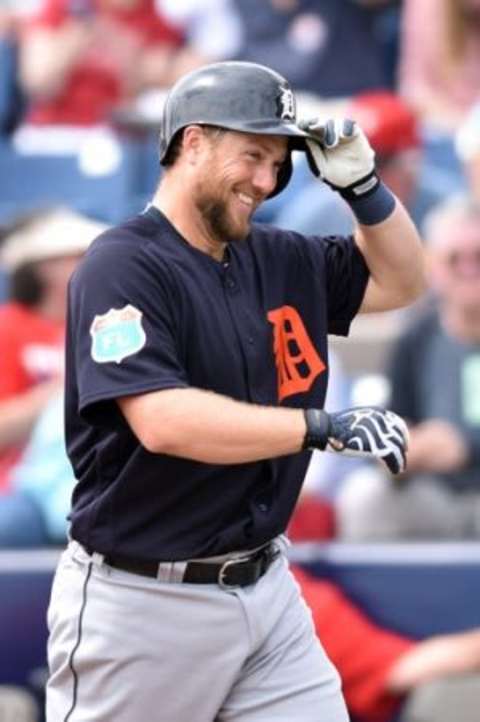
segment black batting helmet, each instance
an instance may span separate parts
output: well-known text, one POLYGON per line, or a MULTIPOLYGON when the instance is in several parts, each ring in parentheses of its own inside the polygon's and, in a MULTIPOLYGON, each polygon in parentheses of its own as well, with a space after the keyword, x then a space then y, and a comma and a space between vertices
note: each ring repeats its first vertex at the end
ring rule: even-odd
MULTIPOLYGON (((176 134, 190 124, 211 125, 232 130, 261 134, 288 136, 289 148, 305 150, 305 138, 309 136, 297 126, 295 100, 292 90, 286 79, 268 67, 250 62, 226 61, 203 66, 180 79, 169 92, 164 107, 160 135, 160 163, 164 162, 170 146, 176 134)), ((290 179, 292 171, 291 153, 280 170, 277 184, 270 198, 284 189, 290 179)))

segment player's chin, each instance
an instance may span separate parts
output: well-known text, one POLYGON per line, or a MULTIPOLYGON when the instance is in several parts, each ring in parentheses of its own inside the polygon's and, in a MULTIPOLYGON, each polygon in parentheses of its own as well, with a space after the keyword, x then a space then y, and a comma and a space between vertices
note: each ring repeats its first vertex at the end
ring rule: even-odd
POLYGON ((251 223, 250 219, 238 219, 238 218, 230 223, 230 227, 228 235, 228 242, 241 242, 245 241, 249 234, 251 229, 251 223))
POLYGON ((229 235, 228 240, 232 243, 241 243, 247 240, 248 236, 251 227, 250 223, 243 223, 241 227, 237 225, 236 229, 232 228, 232 231, 229 235))

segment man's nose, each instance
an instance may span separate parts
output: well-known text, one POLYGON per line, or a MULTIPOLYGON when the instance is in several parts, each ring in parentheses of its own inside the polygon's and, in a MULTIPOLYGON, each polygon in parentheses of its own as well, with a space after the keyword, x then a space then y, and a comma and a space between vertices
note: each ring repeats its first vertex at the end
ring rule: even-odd
POLYGON ((277 184, 278 168, 272 165, 263 164, 258 166, 257 165, 253 180, 253 184, 256 190, 264 196, 266 197, 272 193, 277 184))

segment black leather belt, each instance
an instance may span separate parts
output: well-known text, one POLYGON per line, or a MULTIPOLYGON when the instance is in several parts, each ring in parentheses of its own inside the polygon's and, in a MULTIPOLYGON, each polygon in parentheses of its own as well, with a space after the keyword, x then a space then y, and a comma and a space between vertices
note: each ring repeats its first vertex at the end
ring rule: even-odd
MULTIPOLYGON (((218 584, 221 588, 243 587, 253 584, 265 573, 273 561, 280 553, 279 549, 273 544, 269 544, 254 553, 216 563, 188 561, 182 579, 182 583, 205 584, 218 584)), ((104 563, 114 568, 147 577, 155 578, 159 577, 159 568, 160 562, 136 559, 113 554, 108 554, 103 557, 104 563)), ((87 553, 92 554, 93 550, 86 548, 87 553)))

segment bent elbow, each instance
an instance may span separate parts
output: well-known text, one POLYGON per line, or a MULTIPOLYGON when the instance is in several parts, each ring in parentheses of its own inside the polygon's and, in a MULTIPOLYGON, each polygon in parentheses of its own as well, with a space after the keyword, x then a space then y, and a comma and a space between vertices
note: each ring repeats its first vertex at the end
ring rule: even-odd
POLYGON ((428 282, 425 260, 421 256, 412 266, 410 273, 406 273, 401 276, 397 276, 396 291, 393 295, 395 296, 395 306, 398 308, 407 306, 413 303, 423 296, 428 289, 428 282))
POLYGON ((169 439, 157 430, 147 429, 136 434, 138 439, 142 446, 147 452, 158 455, 171 453, 171 443, 169 439))
POLYGON ((179 456, 182 445, 181 434, 172 428, 151 428, 151 425, 146 425, 146 428, 136 431, 136 435, 143 448, 148 452, 157 455, 179 456))
POLYGON ((427 290, 428 286, 426 278, 420 278, 414 283, 409 286, 405 293, 404 301, 402 305, 409 305, 414 302, 421 298, 427 290))
POLYGON ((428 281, 426 267, 425 263, 422 263, 414 278, 409 285, 407 292, 408 299, 407 300, 407 304, 417 301, 428 289, 428 281))

